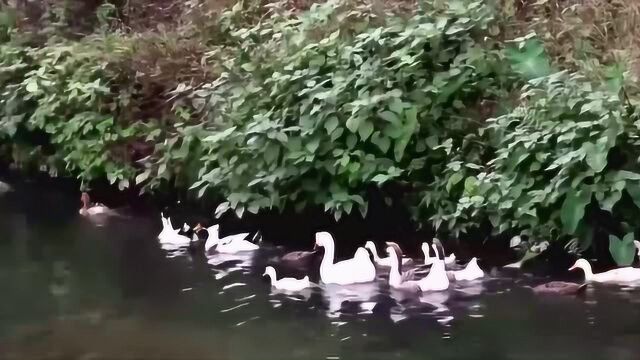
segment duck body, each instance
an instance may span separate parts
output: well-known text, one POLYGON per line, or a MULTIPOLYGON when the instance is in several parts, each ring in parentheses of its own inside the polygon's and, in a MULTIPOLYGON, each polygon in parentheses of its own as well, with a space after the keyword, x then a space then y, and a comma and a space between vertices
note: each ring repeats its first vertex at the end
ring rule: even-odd
POLYGON ((222 241, 217 245, 216 249, 219 253, 223 253, 232 254, 240 252, 254 251, 259 249, 259 246, 243 238, 241 239, 230 239, 226 241, 222 241))
MULTIPOLYGON (((392 256, 384 257, 386 258, 381 258, 378 253, 375 244, 371 241, 366 241, 365 248, 370 251, 373 256, 375 264, 380 267, 391 267, 392 261, 392 256)), ((410 263, 412 259, 405 258, 401 258, 401 264, 406 265, 410 263)))
POLYGON ((445 265, 444 261, 439 258, 437 250, 436 245, 432 245, 436 255, 436 260, 433 264, 431 269, 429 273, 426 277, 418 281, 420 288, 423 292, 430 291, 441 291, 449 289, 450 282, 446 272, 445 265))
POLYGON ((390 260, 389 285, 392 289, 415 294, 421 293, 422 291, 417 281, 410 280, 406 279, 413 276, 408 274, 402 272, 402 253, 399 247, 393 243, 387 243, 387 251, 390 260))
POLYGON ((178 229, 174 229, 172 225, 170 217, 165 218, 161 213, 161 219, 163 224, 163 228, 158 236, 158 240, 159 240, 161 244, 181 247, 184 246, 190 246, 192 240, 188 237, 184 235, 180 234, 178 229))
POLYGON ((87 208, 82 208, 79 210, 79 214, 85 216, 107 215, 109 215, 111 210, 107 207, 101 204, 97 204, 87 208))
POLYGON ((332 284, 345 285, 371 282, 375 280, 376 272, 373 262, 370 260, 368 251, 361 247, 356 250, 354 258, 334 263, 334 241, 331 235, 326 232, 321 232, 316 234, 316 245, 326 248, 320 267, 320 277, 323 283, 328 284, 332 284))
MULTIPOLYGON (((220 253, 234 254, 240 252, 253 251, 259 249, 259 246, 245 239, 251 234, 249 233, 243 233, 231 235, 221 238, 219 236, 219 224, 206 228, 208 236, 204 246, 205 251, 208 252, 215 247, 215 250, 220 253)), ((199 223, 196 227, 196 231, 202 228, 199 223)))
POLYGON ((473 257, 469 262, 463 270, 453 271, 453 278, 457 281, 470 281, 478 279, 484 277, 484 271, 478 266, 477 262, 477 258, 473 257))
POLYGON ((574 295, 580 293, 586 289, 587 284, 578 284, 569 282, 557 281, 553 281, 548 283, 542 284, 532 288, 533 292, 537 294, 546 295, 574 295))
POLYGON ((318 253, 317 251, 294 251, 285 254, 281 257, 274 261, 286 267, 296 269, 305 269, 311 266, 317 257, 318 253))
POLYGON ((308 275, 301 279, 289 278, 285 278, 277 279, 276 272, 274 268, 269 265, 265 270, 264 275, 270 276, 271 285, 274 289, 295 292, 303 290, 311 286, 308 275))
POLYGON ((585 272, 585 280, 589 281, 605 283, 624 283, 640 281, 640 268, 628 267, 619 268, 596 274, 592 272, 591 266, 587 260, 583 259, 580 259, 568 270, 581 269, 585 272))
POLYGON ((108 217, 121 216, 120 214, 104 205, 99 203, 92 203, 89 196, 87 192, 83 192, 81 196, 81 201, 83 205, 79 210, 79 215, 89 218, 104 218, 108 217))

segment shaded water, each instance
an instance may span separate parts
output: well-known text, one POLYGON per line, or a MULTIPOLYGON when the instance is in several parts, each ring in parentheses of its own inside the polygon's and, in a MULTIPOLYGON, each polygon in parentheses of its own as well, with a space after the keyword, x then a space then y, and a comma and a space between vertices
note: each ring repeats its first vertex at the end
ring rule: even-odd
POLYGON ((155 238, 160 228, 159 218, 131 218, 98 228, 78 217, 74 211, 63 211, 59 201, 75 204, 75 199, 48 200, 26 206, 0 199, 0 359, 370 359, 567 359, 618 360, 637 359, 640 352, 640 290, 614 286, 592 286, 584 298, 535 297, 525 286, 540 283, 545 279, 495 272, 485 281, 456 285, 447 292, 425 295, 418 299, 406 299, 388 289, 383 278, 371 285, 317 288, 296 296, 272 293, 266 279, 261 277, 266 260, 275 250, 260 251, 255 257, 221 256, 192 258, 188 253, 162 251, 155 238))

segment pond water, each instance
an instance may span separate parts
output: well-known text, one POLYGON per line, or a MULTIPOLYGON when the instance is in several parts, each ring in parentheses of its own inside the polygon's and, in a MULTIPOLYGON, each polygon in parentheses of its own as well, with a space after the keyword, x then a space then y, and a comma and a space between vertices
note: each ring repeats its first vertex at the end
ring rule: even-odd
POLYGON ((547 359, 636 360, 640 351, 640 290, 617 286, 592 286, 583 297, 536 297, 526 286, 549 280, 537 277, 494 271, 483 281, 456 285, 446 292, 424 295, 417 299, 406 299, 388 290, 383 273, 375 284, 346 287, 322 287, 295 296, 272 292, 266 279, 262 275, 266 261, 277 249, 263 250, 251 257, 231 256, 193 257, 186 252, 164 251, 155 239, 161 227, 159 216, 123 219, 103 227, 96 227, 80 218, 70 204, 75 204, 75 198, 31 201, 31 206, 0 199, 0 359, 272 359, 277 360, 294 359, 547 359))

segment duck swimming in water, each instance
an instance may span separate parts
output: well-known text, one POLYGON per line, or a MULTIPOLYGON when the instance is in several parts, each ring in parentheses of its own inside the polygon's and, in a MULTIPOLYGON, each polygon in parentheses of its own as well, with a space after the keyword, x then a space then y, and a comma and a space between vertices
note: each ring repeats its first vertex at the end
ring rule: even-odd
POLYGON ((108 218, 119 217, 124 217, 114 210, 109 208, 103 204, 99 203, 92 203, 89 195, 87 192, 83 192, 80 199, 83 205, 79 210, 79 214, 95 223, 99 226, 104 225, 108 218))
POLYGON ((553 281, 547 283, 536 286, 532 288, 533 292, 537 294, 544 295, 572 295, 581 294, 586 288, 588 284, 578 284, 569 282, 557 281, 553 281))

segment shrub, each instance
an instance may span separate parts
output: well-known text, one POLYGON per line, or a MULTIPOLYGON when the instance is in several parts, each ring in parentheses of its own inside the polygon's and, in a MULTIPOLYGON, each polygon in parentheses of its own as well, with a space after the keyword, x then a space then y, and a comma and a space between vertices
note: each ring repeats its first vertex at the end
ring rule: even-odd
MULTIPOLYGON (((497 94, 496 86, 503 77, 500 56, 482 36, 491 19, 491 10, 480 1, 452 3, 441 8, 425 8, 408 17, 379 17, 369 8, 354 9, 335 2, 313 6, 309 12, 298 14, 275 7, 262 22, 250 27, 236 27, 232 21, 227 21, 228 44, 233 44, 219 60, 228 69, 216 81, 188 90, 190 97, 177 106, 193 108, 204 122, 190 129, 191 134, 176 142, 183 153, 196 147, 203 152, 203 163, 193 187, 201 194, 210 189, 221 192, 229 201, 219 206, 219 213, 230 208, 241 216, 245 210, 256 213, 259 209, 293 206, 299 209, 311 204, 321 205, 338 217, 357 208, 363 215, 367 212, 366 190, 370 185, 382 185, 389 182, 431 182, 448 163, 451 149, 459 146, 480 125, 469 108, 497 94)), ((154 166, 160 170, 172 168, 174 163, 159 162, 154 166)), ((237 7, 224 16, 232 19, 243 10, 237 7)))
MULTIPOLYGON (((470 192, 459 201, 455 217, 464 212, 485 213, 493 225, 495 234, 514 229, 534 243, 557 240, 571 240, 568 244, 572 251, 586 250, 591 246, 594 235, 599 233, 605 237, 612 233, 621 236, 638 228, 638 208, 640 204, 640 167, 638 161, 640 150, 640 124, 635 106, 624 97, 606 88, 598 88, 578 73, 559 72, 546 77, 533 80, 523 89, 521 104, 508 114, 490 120, 487 129, 496 149, 495 155, 479 175, 464 186, 470 192)), ((633 254, 633 244, 628 241, 623 246, 633 254)))

